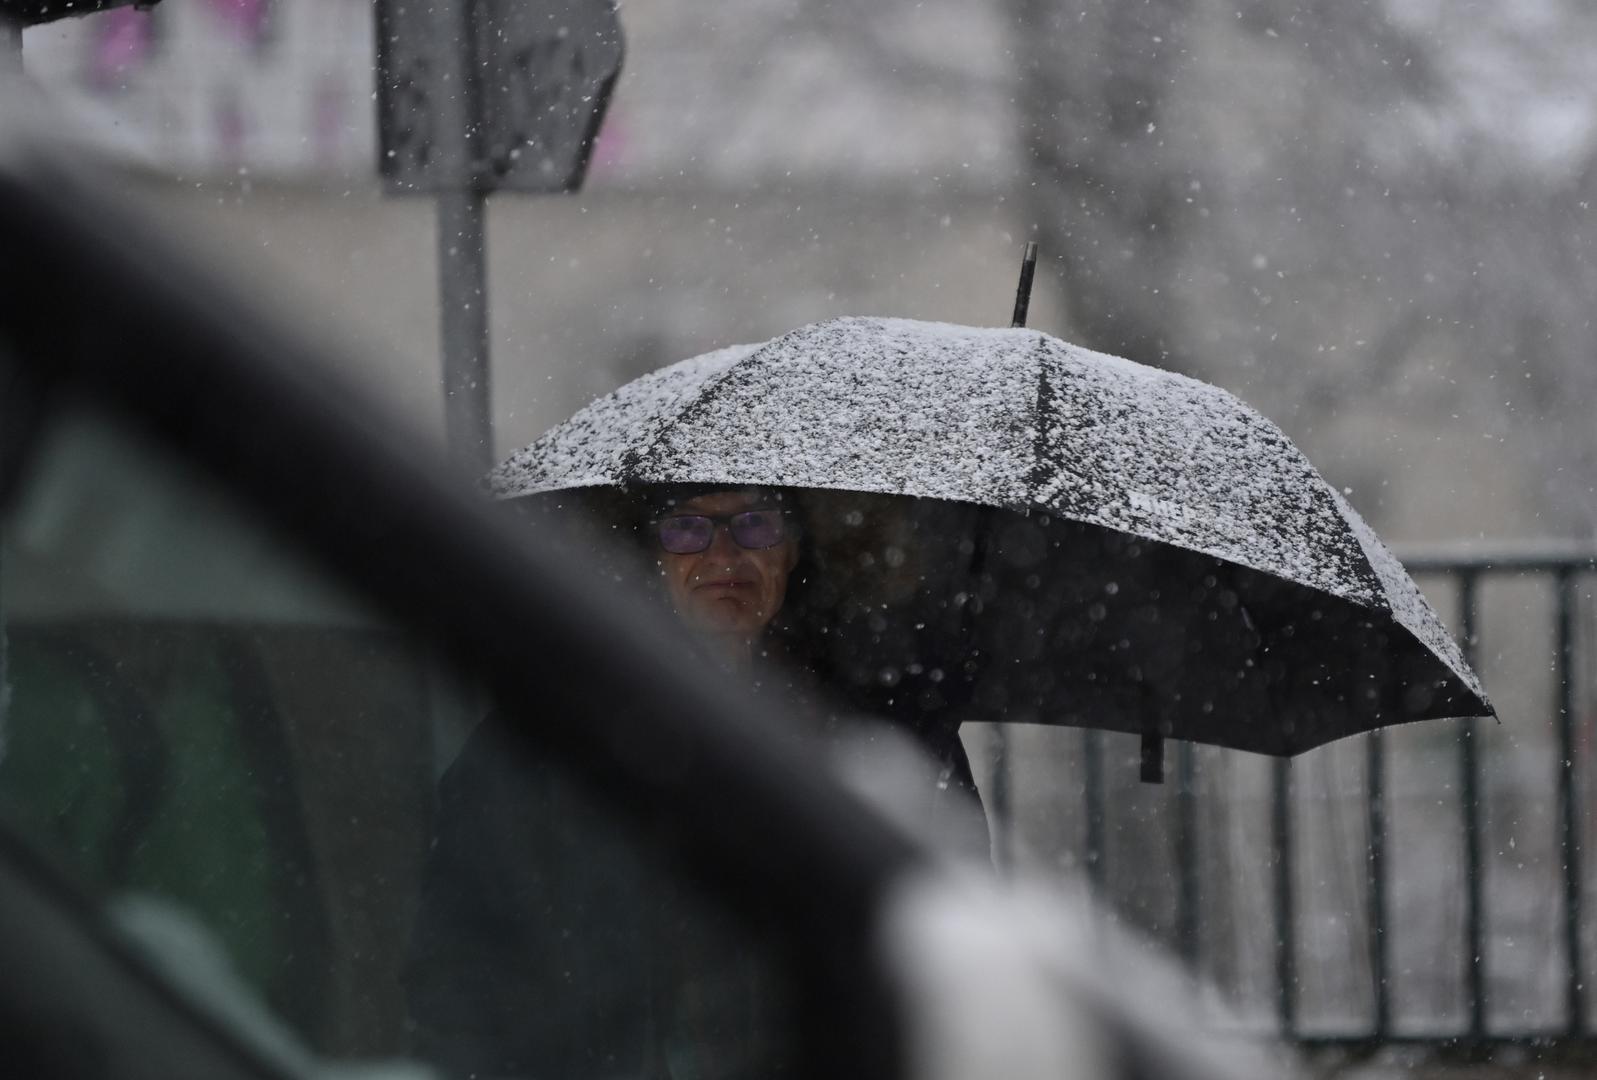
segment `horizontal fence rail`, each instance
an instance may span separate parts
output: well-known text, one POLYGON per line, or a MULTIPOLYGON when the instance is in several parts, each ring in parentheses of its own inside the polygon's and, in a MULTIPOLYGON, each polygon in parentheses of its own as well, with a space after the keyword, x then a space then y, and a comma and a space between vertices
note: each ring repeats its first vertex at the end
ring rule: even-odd
MULTIPOLYGON (((1502 715, 1501 722, 1519 730, 1550 723, 1551 836, 1539 838, 1557 855, 1552 888, 1556 895, 1557 1015, 1526 1016, 1512 1024, 1495 1018, 1488 966, 1493 930, 1488 884, 1487 760, 1483 755, 1483 721, 1457 722, 1450 752, 1457 818, 1450 851, 1427 853, 1457 866, 1461 879, 1459 960, 1462 1007, 1448 1024, 1399 1025, 1393 995, 1394 961, 1405 926, 1394 918, 1394 897, 1413 866, 1393 859, 1394 763, 1388 732, 1368 733, 1362 757, 1362 824, 1367 872, 1359 920, 1365 937, 1347 963, 1368 975, 1360 1011, 1367 1020, 1350 1026, 1306 1023, 1300 1005, 1303 836, 1304 825, 1294 813, 1294 762, 1276 758, 1268 764, 1266 839, 1255 860, 1271 896, 1259 919, 1227 916, 1271 956, 1267 980, 1274 1000, 1268 1023, 1276 1035, 1308 1047, 1405 1045, 1484 1051, 1507 1044, 1566 1045, 1597 1051, 1597 1032, 1589 1021, 1588 961, 1597 949, 1597 925, 1588 926, 1582 818, 1581 732, 1594 718, 1597 632, 1588 630, 1581 646, 1577 616, 1583 602, 1590 614, 1597 575, 1597 550, 1589 546, 1544 544, 1495 550, 1425 548, 1396 552, 1433 601, 1451 602, 1455 632, 1470 666, 1481 671, 1482 588, 1506 579, 1550 586, 1549 656, 1537 671, 1514 672, 1520 680, 1539 675, 1551 716, 1502 715)), ((1188 744, 1180 744, 1159 827, 1170 846, 1171 909, 1153 928, 1191 966, 1204 973, 1203 929, 1216 914, 1204 894, 1203 852, 1221 841, 1205 834, 1199 794, 1205 761, 1188 744)), ((1079 871, 1111 908, 1119 906, 1109 890, 1113 769, 1106 749, 1117 736, 1084 730, 1070 760, 1079 767, 1068 788, 1079 800, 1073 810, 1051 802, 1052 817, 1079 816, 1079 871)), ((1027 788, 1016 776, 1017 736, 995 725, 987 751, 996 855, 1006 868, 1030 841, 1018 816, 1027 788)), ((1154 834, 1123 837, 1129 859, 1154 834)), ((1209 791, 1207 797, 1224 802, 1228 793, 1209 791)))

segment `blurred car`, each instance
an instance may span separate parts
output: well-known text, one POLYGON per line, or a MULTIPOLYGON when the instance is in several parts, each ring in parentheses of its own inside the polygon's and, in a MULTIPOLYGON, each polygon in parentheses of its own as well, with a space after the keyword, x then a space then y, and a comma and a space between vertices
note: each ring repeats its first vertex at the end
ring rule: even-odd
MULTIPOLYGON (((576 833, 548 877, 585 873, 603 850, 646 864, 644 907, 668 895, 682 925, 708 927, 757 970, 771 1010, 758 1058, 719 1072, 678 1058, 643 1066, 597 1059, 592 1074, 873 1076, 1245 1076, 1257 1067, 1181 1021, 1184 989, 1158 963, 1106 944, 1088 916, 963 867, 893 818, 892 793, 841 776, 819 746, 789 735, 737 688, 702 678, 661 626, 571 564, 573 548, 506 520, 442 463, 428 442, 383 419, 329 375, 325 358, 196 270, 12 115, 0 130, 0 611, 4 689, 0 704, 0 1014, 7 1074, 40 1077, 301 1077, 360 1067, 387 1075, 424 1075, 404 994, 405 958, 428 852, 436 783, 489 703, 514 720, 508 755, 570 789, 566 821, 576 833)), ((604 1049, 585 1008, 552 999, 524 1024, 604 1049)))

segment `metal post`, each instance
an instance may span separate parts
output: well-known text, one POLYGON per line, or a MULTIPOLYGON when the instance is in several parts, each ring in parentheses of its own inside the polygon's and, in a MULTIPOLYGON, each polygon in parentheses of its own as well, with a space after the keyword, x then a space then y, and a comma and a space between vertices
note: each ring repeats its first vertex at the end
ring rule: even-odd
POLYGON ((1572 568, 1564 565, 1555 575, 1556 599, 1556 682, 1558 699, 1558 741, 1560 757, 1557 790, 1560 815, 1564 878, 1564 945, 1566 953, 1566 1032, 1572 1036, 1581 1034, 1586 1026, 1579 930, 1582 910, 1580 849, 1576 812, 1573 680, 1574 674, 1573 608, 1574 597, 1572 568))
POLYGON ((1178 951, 1183 963, 1190 969, 1195 968, 1199 957, 1198 923, 1199 891, 1197 860, 1197 808, 1194 749, 1190 743, 1183 741, 1177 744, 1176 759, 1177 782, 1176 795, 1175 851, 1178 879, 1178 900, 1176 934, 1178 951))
MULTIPOLYGON (((1484 1036, 1486 1007, 1483 862, 1481 857, 1480 770, 1477 741, 1479 736, 1476 720, 1466 720, 1460 728, 1459 745, 1459 766, 1464 848, 1464 909, 1466 944, 1466 996, 1469 1012, 1469 1033, 1477 1039, 1484 1036)), ((1471 670, 1476 666, 1477 638, 1477 574, 1469 569, 1460 574, 1460 603, 1462 614, 1462 650, 1471 670)))
POLYGON ((19 22, 0 14, 0 75, 7 72, 20 73, 23 67, 23 25, 19 22))
POLYGON ((1095 896, 1101 896, 1105 878, 1105 802, 1103 786, 1103 737, 1101 732, 1091 729, 1083 731, 1084 769, 1084 805, 1086 819, 1085 854, 1087 876, 1095 896))
POLYGON ((1386 844, 1387 834, 1384 800, 1385 778, 1384 738, 1379 730, 1369 733, 1367 745, 1367 795, 1370 880, 1368 894, 1368 920, 1370 928, 1372 976, 1374 1003, 1374 1039, 1383 1041, 1389 1033, 1391 1016, 1390 973, 1386 886, 1387 862, 1386 844))
POLYGON ((447 444, 451 455, 474 475, 484 472, 494 462, 489 365, 488 308, 484 225, 485 197, 474 189, 440 193, 437 206, 440 319, 447 444))
POLYGON ((1295 907, 1293 874, 1294 862, 1291 826, 1289 762, 1283 758, 1273 760, 1272 785, 1272 834, 1275 852, 1275 926, 1277 938, 1276 969, 1278 988, 1278 1018, 1282 1038, 1291 1039, 1296 1031, 1296 988, 1295 907))
POLYGON ((439 194, 437 208, 440 323, 447 444, 452 457, 474 474, 482 473, 492 462, 494 455, 489 373, 488 292, 484 227, 485 195, 479 181, 482 152, 477 124, 479 89, 471 58, 475 52, 470 0, 433 0, 434 27, 440 41, 456 46, 439 49, 437 124, 434 147, 452 184, 439 194))
POLYGON ((994 862, 999 872, 1006 873, 1013 869, 1013 851, 1012 838, 1013 820, 1008 732, 1005 723, 991 724, 990 746, 992 757, 992 767, 989 786, 994 828, 994 862))

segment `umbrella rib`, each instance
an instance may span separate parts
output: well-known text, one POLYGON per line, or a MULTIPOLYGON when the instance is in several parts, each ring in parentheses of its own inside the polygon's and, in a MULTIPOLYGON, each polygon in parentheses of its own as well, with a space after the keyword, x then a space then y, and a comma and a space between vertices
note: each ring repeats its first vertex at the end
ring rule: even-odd
POLYGON ((637 478, 638 469, 645 462, 654 460, 657 449, 670 432, 704 408, 709 399, 734 372, 764 350, 757 350, 733 363, 703 383, 690 401, 676 409, 670 414, 661 417, 659 426, 646 443, 629 448, 623 454, 617 469, 617 479, 623 483, 637 478))
POLYGON ((1054 401, 1055 391, 1048 378, 1046 338, 1039 335, 1036 345, 1037 361, 1037 388, 1033 414, 1035 429, 1032 448, 1033 458, 1027 481, 1027 496, 1028 506, 1037 504, 1049 477, 1047 420, 1054 401))
MULTIPOLYGON (((1037 388, 1034 417, 1033 458, 1027 485, 1028 508, 1041 505, 1041 498, 1053 471, 1049 467, 1048 419, 1055 405, 1055 389, 1048 377, 1046 338, 1039 337, 1037 344, 1037 388)), ((1164 776, 1164 738, 1155 709, 1150 699, 1150 688, 1143 684, 1144 710, 1140 719, 1141 749, 1140 778, 1146 783, 1162 783, 1164 776)), ((977 548, 981 555, 985 556, 985 550, 977 548)), ((990 522, 983 522, 986 527, 991 528, 990 522)))

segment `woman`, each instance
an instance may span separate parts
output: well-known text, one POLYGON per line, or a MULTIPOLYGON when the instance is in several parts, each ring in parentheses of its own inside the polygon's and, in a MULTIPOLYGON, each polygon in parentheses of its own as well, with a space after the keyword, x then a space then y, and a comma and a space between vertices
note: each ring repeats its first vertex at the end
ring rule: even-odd
MULTIPOLYGON (((914 538, 900 528, 864 529, 870 513, 853 499, 844 510, 836 495, 810 492, 809 504, 829 508, 826 536, 837 537, 832 518, 857 523, 852 544, 834 540, 826 560, 807 550, 805 502, 781 489, 672 486, 656 489, 645 529, 645 543, 661 579, 668 604, 706 654, 726 669, 741 672, 758 691, 777 684, 791 712, 817 720, 829 735, 856 743, 885 728, 907 735, 937 767, 924 793, 931 804, 924 808, 938 823, 944 841, 962 851, 988 853, 987 826, 957 724, 957 709, 934 707, 923 685, 918 693, 904 682, 906 669, 920 666, 886 654, 914 648, 901 640, 883 649, 884 628, 877 619, 849 619, 849 614, 868 608, 873 616, 885 589, 862 580, 857 564, 896 564, 902 570, 914 538), (841 579, 852 603, 844 603, 838 591, 807 588, 818 575, 841 579), (888 557, 878 560, 870 549, 881 548, 888 557)), ((922 576, 904 572, 892 575, 902 580, 922 576)), ((946 706, 946 683, 937 703, 946 706)))
POLYGON ((669 605, 688 630, 717 661, 736 670, 749 671, 766 634, 786 601, 790 577, 800 558, 798 511, 782 493, 760 488, 711 490, 696 494, 681 488, 659 500, 646 529, 669 605))
MULTIPOLYGON (((553 764, 512 752, 503 723, 491 716, 481 724, 440 783, 436 839, 425 877, 406 979, 419 1053, 454 1075, 631 1075, 688 1079, 781 1073, 780 972, 757 939, 702 903, 653 849, 652 834, 606 816, 553 764)), ((804 610, 804 595, 816 565, 803 549, 804 515, 792 493, 765 488, 675 487, 651 491, 638 530, 652 587, 708 662, 706 667, 745 681, 756 693, 780 698, 784 712, 816 718, 825 731, 861 730, 846 704, 822 707, 824 613, 804 610)), ((931 800, 959 799, 962 786, 975 793, 961 747, 956 762, 943 769, 963 779, 927 787, 931 800)), ((977 826, 986 837, 979 804, 971 802, 977 826)))

